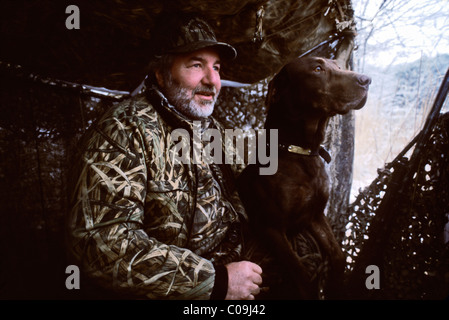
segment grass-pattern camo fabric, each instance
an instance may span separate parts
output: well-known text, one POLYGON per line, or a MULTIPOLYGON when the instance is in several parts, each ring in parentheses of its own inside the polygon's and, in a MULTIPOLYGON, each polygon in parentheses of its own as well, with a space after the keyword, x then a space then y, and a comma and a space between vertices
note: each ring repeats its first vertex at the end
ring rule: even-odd
MULTIPOLYGON (((175 145, 180 141, 172 141, 171 132, 181 126, 192 133, 193 123, 174 110, 160 92, 154 88, 121 103, 107 112, 92 129, 80 145, 82 158, 74 195, 74 205, 69 222, 69 239, 71 255, 87 274, 103 286, 140 296, 155 299, 169 298, 182 299, 208 299, 213 289, 215 274, 214 263, 224 256, 238 256, 242 249, 241 241, 227 241, 227 232, 231 224, 239 221, 245 213, 235 191, 225 192, 221 179, 217 177, 217 166, 204 163, 195 164, 192 158, 189 164, 181 163, 175 156, 175 145), (155 108, 169 116, 164 118, 155 108)), ((212 117, 201 122, 202 129, 213 128, 222 129, 212 117)))

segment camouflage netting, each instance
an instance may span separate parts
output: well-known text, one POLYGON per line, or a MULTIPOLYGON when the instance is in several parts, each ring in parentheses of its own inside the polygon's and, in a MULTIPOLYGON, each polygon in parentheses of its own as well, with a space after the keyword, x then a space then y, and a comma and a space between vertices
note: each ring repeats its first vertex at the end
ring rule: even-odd
POLYGON ((432 110, 423 129, 393 161, 378 171, 378 176, 371 185, 361 192, 344 217, 348 224, 339 238, 344 239, 343 246, 349 261, 347 268, 349 295, 358 298, 385 299, 443 299, 449 297, 449 113, 440 114, 440 110, 449 92, 449 69, 432 110), (364 281, 368 276, 365 268, 370 265, 378 266, 380 273, 380 290, 366 290, 364 281))
MULTIPOLYGON (((188 0, 166 1, 133 1, 133 5, 120 1, 78 1, 81 12, 81 30, 68 32, 64 27, 65 9, 69 1, 1 1, 0 16, 2 50, 0 54, 0 113, 0 225, 2 229, 0 233, 0 298, 71 298, 73 293, 65 289, 65 267, 62 225, 68 202, 67 185, 72 153, 81 134, 106 110, 123 99, 138 86, 145 74, 146 60, 151 51, 152 19, 163 10, 182 8, 186 12, 197 11, 209 14, 219 38, 236 46, 239 52, 239 61, 225 71, 224 78, 252 84, 238 88, 222 88, 215 115, 229 128, 262 128, 266 112, 264 100, 270 78, 279 68, 293 57, 309 54, 338 59, 349 68, 354 34, 353 13, 348 1, 323 0, 307 1, 294 0, 282 1, 202 1, 188 0), (104 90, 81 84, 87 84, 121 91, 104 90)), ((358 297, 374 298, 419 297, 444 297, 442 287, 447 279, 447 251, 441 243, 440 237, 448 209, 429 209, 421 215, 421 200, 410 202, 410 192, 417 185, 410 182, 396 203, 413 204, 412 210, 396 214, 397 220, 389 221, 391 239, 382 234, 378 238, 387 241, 386 250, 377 253, 383 276, 396 279, 382 281, 382 290, 370 295, 355 285, 354 292, 363 292, 358 297), (419 276, 421 280, 412 286, 405 281, 419 276)), ((352 275, 354 283, 364 285, 366 274, 358 272, 357 262, 362 270, 366 260, 362 254, 369 238, 377 217, 376 209, 380 202, 392 170, 389 166, 347 212, 352 173, 354 119, 352 114, 337 116, 329 124, 325 143, 334 158, 329 168, 333 190, 328 205, 327 214, 351 261, 348 265, 348 277, 352 275), (351 233, 346 235, 347 224, 351 233)), ((425 147, 424 159, 434 159, 429 168, 424 165, 423 183, 432 182, 433 189, 415 193, 415 199, 436 199, 435 194, 447 195, 447 151, 439 159, 437 145, 445 140, 435 135, 433 148, 425 147)), ((444 128, 441 120, 435 128, 444 128)), ((394 212, 403 212, 401 208, 394 207, 394 212)))

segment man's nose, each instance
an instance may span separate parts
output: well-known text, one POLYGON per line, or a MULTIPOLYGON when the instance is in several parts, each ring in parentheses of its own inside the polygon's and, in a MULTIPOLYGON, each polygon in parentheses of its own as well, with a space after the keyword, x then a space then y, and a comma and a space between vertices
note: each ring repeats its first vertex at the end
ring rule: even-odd
POLYGON ((221 85, 221 79, 218 71, 213 67, 207 68, 206 68, 204 76, 202 80, 203 84, 215 86, 217 90, 219 90, 221 85))

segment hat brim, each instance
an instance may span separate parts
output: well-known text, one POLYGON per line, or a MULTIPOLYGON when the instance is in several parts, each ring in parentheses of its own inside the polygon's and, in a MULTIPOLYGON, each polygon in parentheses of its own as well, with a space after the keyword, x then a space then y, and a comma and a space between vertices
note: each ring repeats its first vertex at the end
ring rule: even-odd
POLYGON ((212 48, 217 50, 219 54, 221 59, 228 60, 232 60, 236 58, 237 54, 236 49, 232 46, 226 43, 209 40, 204 40, 191 43, 190 44, 174 48, 168 51, 168 53, 184 53, 193 52, 202 49, 208 48, 212 48))

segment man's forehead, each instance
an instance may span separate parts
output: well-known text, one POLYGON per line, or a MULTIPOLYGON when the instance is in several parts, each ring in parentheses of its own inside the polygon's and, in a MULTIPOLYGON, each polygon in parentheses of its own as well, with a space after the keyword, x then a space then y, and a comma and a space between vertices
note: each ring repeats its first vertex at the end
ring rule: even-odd
POLYGON ((182 58, 186 60, 192 61, 194 60, 211 62, 215 64, 220 63, 220 56, 217 50, 213 48, 204 48, 206 49, 202 49, 188 53, 182 54, 181 57, 182 58))

